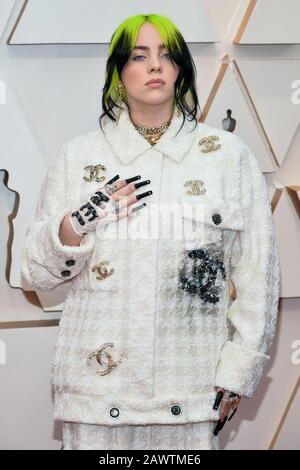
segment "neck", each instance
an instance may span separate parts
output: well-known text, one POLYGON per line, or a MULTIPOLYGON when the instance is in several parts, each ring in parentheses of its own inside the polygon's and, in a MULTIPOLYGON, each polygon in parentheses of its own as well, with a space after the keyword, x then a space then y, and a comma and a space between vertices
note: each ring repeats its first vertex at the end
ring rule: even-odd
POLYGON ((129 114, 130 118, 134 125, 141 125, 147 127, 155 127, 170 120, 172 116, 173 112, 173 108, 168 107, 160 108, 153 105, 150 109, 134 108, 130 107, 129 114))

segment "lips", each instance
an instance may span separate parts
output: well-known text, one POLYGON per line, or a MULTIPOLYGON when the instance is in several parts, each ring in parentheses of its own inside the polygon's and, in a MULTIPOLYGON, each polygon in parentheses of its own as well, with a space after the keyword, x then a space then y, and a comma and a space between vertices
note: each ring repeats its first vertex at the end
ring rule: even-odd
POLYGON ((153 79, 149 81, 145 84, 147 85, 153 83, 158 83, 165 84, 165 81, 161 79, 153 79))

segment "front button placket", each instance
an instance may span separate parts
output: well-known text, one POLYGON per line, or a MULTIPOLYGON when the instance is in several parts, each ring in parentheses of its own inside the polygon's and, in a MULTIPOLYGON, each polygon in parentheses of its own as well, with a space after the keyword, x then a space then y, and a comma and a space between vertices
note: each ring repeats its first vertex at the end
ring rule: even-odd
MULTIPOLYGON (((127 368, 131 389, 134 393, 135 388, 147 398, 153 397, 153 391, 155 375, 155 365, 154 346, 156 333, 155 326, 157 259, 157 249, 158 243, 156 230, 150 232, 151 218, 152 214, 156 215, 157 206, 159 202, 160 184, 163 162, 161 153, 155 151, 155 146, 138 158, 136 166, 131 170, 129 174, 138 174, 140 168, 143 168, 142 177, 151 181, 149 187, 154 193, 144 199, 148 207, 140 211, 141 223, 145 229, 145 236, 131 240, 130 261, 128 268, 133 274, 130 279, 132 287, 132 293, 128 299, 129 305, 125 307, 129 317, 128 326, 128 342, 131 346, 127 368), (139 265, 138 271, 134 268, 139 265)), ((156 229, 156 220, 153 218, 153 224, 156 229)))
MULTIPOLYGON (((158 369, 157 365, 160 359, 157 352, 157 338, 158 324, 160 312, 159 310, 160 306, 159 301, 160 287, 162 283, 161 276, 163 270, 160 264, 161 259, 160 256, 160 250, 161 220, 162 216, 159 210, 160 217, 159 218, 159 233, 156 245, 156 259, 155 292, 155 299, 154 332, 154 343, 153 372, 153 392, 156 397, 157 392, 156 388, 157 382, 157 373, 158 369)), ((164 179, 166 166, 167 166, 168 158, 166 155, 162 154, 162 163, 160 175, 159 187, 157 197, 157 201, 159 205, 164 200, 163 194, 163 188, 165 183, 164 179)), ((168 175, 165 176, 168 178, 168 175)))

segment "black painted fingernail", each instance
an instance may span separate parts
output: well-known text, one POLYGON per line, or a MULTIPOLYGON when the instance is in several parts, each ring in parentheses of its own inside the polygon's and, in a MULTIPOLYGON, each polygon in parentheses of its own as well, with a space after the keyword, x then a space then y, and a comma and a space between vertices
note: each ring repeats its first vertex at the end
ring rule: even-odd
POLYGON ((228 416, 229 415, 225 416, 223 420, 221 420, 219 419, 214 430, 214 434, 217 435, 220 430, 222 429, 226 422, 228 417, 228 416))
POLYGON ((237 410, 237 408, 235 408, 235 409, 231 415, 228 419, 228 421, 230 421, 236 412, 237 410))
POLYGON ((227 414, 221 422, 220 425, 220 429, 218 430, 221 430, 225 424, 227 420, 228 416, 227 414))
POLYGON ((140 187, 150 183, 150 180, 146 180, 138 183, 135 183, 134 186, 136 189, 140 187))
POLYGON ((141 209, 142 208, 146 206, 146 203, 144 203, 138 206, 135 206, 132 210, 132 212, 134 212, 141 209))
POLYGON ((125 179, 126 183, 129 183, 135 181, 142 178, 140 177, 142 176, 138 175, 127 179, 125 179))
POLYGON ((119 175, 117 175, 114 177, 105 184, 111 184, 117 180, 118 178, 119 180, 119 175))
POLYGON ((151 190, 137 195, 136 196, 137 200, 141 199, 142 198, 152 194, 152 191, 151 190))
POLYGON ((215 436, 216 435, 217 435, 220 429, 220 425, 221 421, 219 419, 215 427, 213 432, 215 436))
POLYGON ((224 393, 223 391, 218 391, 213 407, 214 410, 217 410, 221 401, 223 397, 224 393))

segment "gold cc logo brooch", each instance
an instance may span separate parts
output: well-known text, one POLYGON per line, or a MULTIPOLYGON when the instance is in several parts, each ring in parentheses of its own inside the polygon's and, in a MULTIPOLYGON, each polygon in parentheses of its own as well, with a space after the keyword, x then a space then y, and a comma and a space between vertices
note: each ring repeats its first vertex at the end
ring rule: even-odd
POLYGON ((114 270, 114 268, 110 268, 112 269, 108 270, 107 265, 111 262, 107 261, 103 261, 93 266, 92 271, 93 272, 97 271, 97 275, 96 279, 98 280, 102 280, 113 274, 114 270))
POLYGON ((87 364, 93 367, 98 374, 102 376, 106 375, 112 371, 118 364, 122 362, 123 357, 123 353, 121 353, 119 359, 115 360, 107 349, 109 347, 113 349, 114 343, 108 342, 102 345, 98 350, 93 352, 88 356, 87 360, 87 364), (99 365, 101 369, 99 371, 99 365))
POLYGON ((206 191, 206 189, 204 187, 204 182, 200 180, 189 180, 185 182, 184 186, 186 187, 190 186, 192 190, 186 191, 187 196, 188 195, 200 195, 205 193, 206 191))
POLYGON ((206 153, 218 150, 221 146, 221 144, 215 144, 215 141, 219 140, 219 137, 215 135, 211 135, 203 138, 199 141, 199 145, 205 145, 205 148, 200 150, 204 153, 206 153))
POLYGON ((84 176, 83 179, 88 182, 97 181, 95 182, 100 182, 104 180, 105 178, 105 176, 100 176, 99 174, 101 170, 105 172, 106 168, 105 166, 101 164, 96 164, 98 165, 89 165, 83 168, 88 172, 88 176, 84 176))

